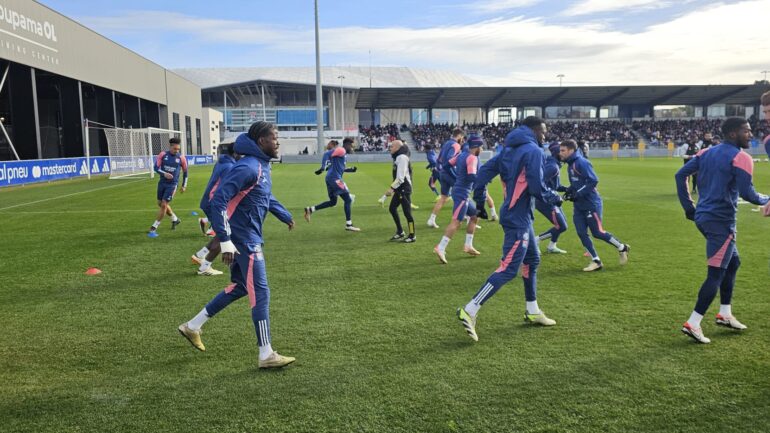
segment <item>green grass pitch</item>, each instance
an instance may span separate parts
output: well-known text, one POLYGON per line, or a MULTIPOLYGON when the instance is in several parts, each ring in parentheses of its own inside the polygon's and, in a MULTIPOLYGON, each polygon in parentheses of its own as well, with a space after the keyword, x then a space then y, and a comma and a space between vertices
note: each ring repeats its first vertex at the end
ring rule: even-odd
MULTIPOLYGON (((466 303, 500 262, 502 229, 485 221, 474 242, 483 255, 473 258, 462 255, 463 234, 458 232, 448 249, 449 265, 441 266, 431 251, 443 232, 424 226, 434 200, 421 164, 415 164, 417 244, 388 243, 394 229, 389 213, 375 202, 391 182, 389 164, 364 164, 344 178, 355 195, 353 221, 363 232, 345 232, 342 206, 316 213, 310 225, 302 219, 302 208, 325 200, 325 185, 311 165, 276 165, 273 171, 274 193, 293 213, 298 226, 291 233, 273 217, 267 222, 265 252, 271 291, 273 347, 298 361, 282 371, 258 371, 255 334, 245 298, 208 322, 204 328, 205 353, 195 351, 175 330, 227 284, 228 277, 198 277, 189 257, 206 242, 193 216, 211 167, 193 167, 188 193, 178 194, 172 205, 184 222, 173 233, 165 219, 155 240, 144 236, 155 215, 155 180, 84 180, 0 190, 0 431, 7 432, 590 432, 765 432, 770 430, 770 282, 768 273, 770 220, 740 205, 738 242, 743 264, 737 279, 733 312, 750 328, 741 334, 714 326, 717 298, 703 324, 712 345, 697 345, 679 332, 688 316, 705 273, 704 239, 684 216, 676 198, 673 176, 680 160, 594 160, 605 205, 604 227, 632 246, 629 266, 621 268, 610 245, 597 242, 606 270, 588 275, 580 271, 587 263, 572 227, 559 241, 567 256, 544 255, 539 272, 539 304, 559 324, 547 329, 523 325, 524 294, 520 278, 505 287, 479 312, 478 344, 467 338, 455 316, 455 308, 466 303), (101 276, 83 275, 90 266, 101 268, 101 276)), ((756 163, 755 184, 760 192, 770 192, 770 163, 756 163)), ((450 210, 445 208, 438 219, 442 228, 448 223, 450 210)), ((537 214, 536 230, 545 230, 548 222, 537 214)), ((490 190, 500 205, 499 181, 490 190)), ((564 207, 571 224, 571 205, 564 207)))

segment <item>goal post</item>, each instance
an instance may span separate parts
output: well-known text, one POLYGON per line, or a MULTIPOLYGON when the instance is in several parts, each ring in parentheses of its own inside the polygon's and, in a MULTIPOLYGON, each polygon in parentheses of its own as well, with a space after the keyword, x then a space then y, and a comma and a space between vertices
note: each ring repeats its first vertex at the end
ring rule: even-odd
POLYGON ((168 149, 169 140, 174 137, 179 138, 182 143, 181 151, 184 155, 184 134, 180 131, 149 127, 137 129, 115 128, 96 128, 103 130, 107 140, 110 163, 110 179, 119 179, 133 177, 148 177, 153 178, 155 174, 154 170, 155 158, 161 152, 168 149))

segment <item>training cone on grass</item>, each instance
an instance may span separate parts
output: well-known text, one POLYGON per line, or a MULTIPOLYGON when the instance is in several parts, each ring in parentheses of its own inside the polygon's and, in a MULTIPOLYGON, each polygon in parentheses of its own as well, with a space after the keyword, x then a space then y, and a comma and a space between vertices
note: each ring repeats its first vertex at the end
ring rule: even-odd
POLYGON ((198 216, 198 212, 196 211, 192 211, 191 214, 193 216, 198 216))
POLYGON ((103 272, 99 269, 94 267, 89 267, 85 273, 87 275, 97 275, 102 273, 103 272))
POLYGON ((152 231, 147 234, 147 236, 150 238, 157 238, 159 235, 154 231, 152 231))

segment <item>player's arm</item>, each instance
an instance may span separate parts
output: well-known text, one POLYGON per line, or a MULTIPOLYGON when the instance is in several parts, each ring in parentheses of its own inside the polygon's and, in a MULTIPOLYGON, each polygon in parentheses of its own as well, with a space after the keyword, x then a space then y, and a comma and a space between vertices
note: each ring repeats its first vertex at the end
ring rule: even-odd
POLYGON ((188 166, 186 158, 184 155, 181 155, 180 161, 182 170, 183 170, 183 175, 182 192, 185 192, 187 187, 188 177, 188 166))
POLYGON ((396 177, 385 194, 387 196, 389 196, 406 181, 406 176, 408 172, 408 167, 409 161, 407 155, 399 155, 396 159, 396 177))
POLYGON ((486 201, 487 191, 487 186, 494 178, 500 174, 499 162, 501 154, 497 154, 480 167, 476 176, 474 184, 473 197, 477 209, 483 209, 486 201))
POLYGON ((543 177, 543 167, 542 154, 538 151, 528 152, 525 161, 527 188, 529 194, 534 198, 542 201, 551 205, 561 205, 562 201, 561 197, 554 191, 549 188, 544 184, 543 177))
POLYGON ((154 166, 154 171, 161 176, 162 176, 167 179, 170 179, 174 176, 170 174, 163 170, 162 169, 162 160, 165 154, 165 150, 164 152, 159 153, 156 159, 154 166))
POLYGON ((675 175, 676 184, 678 197, 681 205, 684 210, 687 219, 694 220, 695 210, 695 206, 689 191, 688 178, 699 171, 700 157, 695 156, 686 163, 683 167, 679 169, 675 175))
POLYGON ((290 231, 294 226, 294 222, 292 214, 271 194, 269 202, 269 211, 282 222, 287 224, 290 231))
POLYGON ((450 166, 453 168, 456 166, 458 156, 460 155, 462 148, 460 144, 458 143, 453 143, 451 149, 450 148, 451 155, 448 161, 450 166))
POLYGON ((594 190, 598 184, 598 178, 596 175, 591 163, 584 159, 579 159, 577 162, 579 166, 578 171, 582 174, 583 184, 581 187, 576 189, 572 195, 576 198, 586 197, 590 192, 594 190))
POLYGON ((227 173, 222 178, 219 186, 211 200, 210 205, 212 210, 211 221, 212 228, 216 233, 218 238, 222 243, 230 241, 230 229, 228 220, 230 216, 227 208, 230 200, 240 192, 253 184, 255 180, 254 174, 248 166, 244 164, 242 165, 236 165, 227 173))
POLYGON ((759 194, 755 191, 752 180, 753 172, 753 159, 747 152, 740 151, 732 161, 732 169, 736 179, 736 183, 740 197, 747 201, 757 205, 764 205, 768 203, 769 197, 763 194, 759 194))
POLYGON ((319 169, 315 171, 315 175, 320 175, 326 168, 329 161, 329 159, 330 151, 325 151, 322 157, 321 165, 319 169))

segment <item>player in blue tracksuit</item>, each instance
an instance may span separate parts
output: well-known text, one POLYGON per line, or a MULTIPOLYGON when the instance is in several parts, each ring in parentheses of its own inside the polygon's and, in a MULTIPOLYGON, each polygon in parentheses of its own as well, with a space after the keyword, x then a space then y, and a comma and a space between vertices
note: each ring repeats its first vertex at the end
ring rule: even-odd
POLYGON ((456 162, 456 157, 460 154, 465 138, 465 132, 460 128, 453 129, 451 138, 441 146, 437 160, 440 186, 440 194, 427 223, 428 227, 439 228, 436 222, 437 215, 446 202, 450 197, 450 193, 456 177, 454 166, 456 162))
MULTIPOLYGON (((716 318, 716 324, 739 330, 747 328, 732 315, 731 300, 737 272, 741 263, 736 246, 736 218, 738 197, 758 205, 768 205, 768 196, 756 193, 752 184, 753 158, 742 150, 749 147, 752 136, 750 124, 744 118, 728 118, 721 124, 724 140, 721 144, 702 150, 675 174, 677 192, 687 219, 693 220, 699 230, 706 239, 707 277, 700 289, 696 305, 689 319, 683 324, 682 332, 701 343, 710 343, 709 339, 704 336, 701 327, 701 321, 719 289, 721 299, 720 311, 716 318), (696 207, 689 194, 688 177, 696 173, 700 174, 697 178, 699 197, 696 207)), ((766 217, 770 211, 770 204, 763 209, 766 217)))
POLYGON ((327 150, 323 153, 320 167, 315 172, 316 175, 319 175, 328 169, 328 166, 333 149, 339 145, 339 142, 336 140, 332 140, 328 142, 326 148, 327 150))
MULTIPOLYGON (((210 178, 201 199, 199 206, 206 216, 206 218, 200 218, 199 222, 202 232, 206 235, 206 227, 211 219, 210 201, 220 184, 222 179, 229 171, 233 166, 239 157, 234 151, 234 144, 221 144, 219 147, 220 156, 216 165, 215 165, 210 178)), ((213 261, 218 255, 220 251, 218 239, 215 237, 210 240, 208 244, 191 257, 192 262, 199 265, 198 275, 211 276, 220 275, 223 273, 211 267, 213 261)))
POLYGON ((334 147, 328 150, 328 166, 322 159, 322 167, 315 173, 320 175, 320 170, 326 169, 327 173, 325 178, 329 200, 321 203, 317 205, 304 208, 304 217, 307 222, 310 222, 310 217, 312 213, 327 208, 336 206, 338 200, 337 196, 341 197, 344 203, 344 209, 346 220, 345 230, 356 232, 361 230, 357 227, 353 226, 352 219, 352 204, 353 198, 347 186, 342 179, 344 173, 357 171, 356 167, 346 168, 347 155, 346 147, 352 148, 353 139, 347 138, 343 142, 343 147, 338 146, 334 139, 330 144, 334 142, 334 147))
POLYGON ((429 178, 428 183, 429 187, 434 194, 438 197, 440 192, 436 188, 436 183, 439 179, 438 163, 437 159, 437 155, 433 149, 432 145, 426 145, 426 155, 428 163, 425 169, 431 170, 431 174, 429 178))
POLYGON ((596 188, 598 184, 598 178, 595 173, 592 165, 578 150, 578 144, 573 140, 565 140, 560 145, 560 158, 569 164, 568 172, 569 172, 570 185, 566 190, 564 199, 573 201, 573 221, 575 225, 575 229, 585 249, 592 256, 592 262, 582 270, 588 272, 603 269, 603 264, 595 249, 591 238, 588 234, 589 228, 593 237, 602 240, 616 247, 619 253, 621 266, 627 264, 628 258, 629 246, 618 240, 612 233, 605 231, 602 224, 603 202, 596 188))
MULTIPOLYGON (((560 206, 550 205, 536 198, 535 203, 535 208, 553 224, 553 227, 538 236, 538 241, 551 240, 546 250, 550 253, 558 253, 563 254, 567 252, 557 247, 557 243, 560 235, 567 230, 568 227, 566 219, 560 206)), ((559 157, 560 147, 558 143, 551 143, 548 148, 549 154, 545 157, 543 171, 544 184, 553 191, 565 191, 566 189, 560 185, 560 169, 562 164, 559 157)))
POLYGON ((293 362, 294 358, 282 356, 272 350, 269 314, 270 290, 268 286, 263 249, 263 224, 269 211, 291 230, 295 224, 291 215, 272 194, 270 158, 277 158, 279 145, 275 125, 261 121, 252 125, 247 133, 239 135, 235 143, 235 152, 243 156, 223 178, 210 203, 212 225, 221 244, 223 262, 231 266, 231 284, 216 296, 191 320, 179 326, 179 332, 184 336, 199 350, 206 350, 200 339, 200 327, 209 319, 238 299, 248 295, 259 348, 259 368, 282 367, 293 362))
POLYGON ((181 221, 174 213, 170 205, 178 187, 180 172, 183 172, 182 192, 186 191, 188 176, 188 169, 186 157, 181 154, 180 138, 173 137, 169 141, 169 150, 161 152, 156 159, 154 170, 159 176, 157 191, 157 200, 159 208, 158 214, 148 233, 149 237, 157 237, 156 231, 165 215, 172 217, 172 231, 181 221))
POLYGON ((533 226, 532 200, 536 198, 552 205, 558 205, 563 201, 558 194, 543 184, 543 156, 539 145, 545 138, 546 126, 542 119, 535 117, 527 117, 519 127, 511 131, 505 138, 505 148, 480 168, 474 187, 474 199, 481 218, 487 218, 484 203, 486 196, 486 186, 495 176, 499 175, 503 184, 504 199, 500 213, 500 223, 504 231, 503 253, 500 265, 489 277, 474 296, 465 306, 456 311, 467 333, 475 341, 479 340, 475 328, 477 314, 482 305, 488 300, 505 284, 514 278, 520 270, 523 278, 526 304, 525 321, 546 326, 554 325, 555 321, 550 319, 539 309, 536 298, 537 286, 537 270, 540 260, 540 253, 535 238, 533 226))
POLYGON ((481 255, 473 246, 473 239, 478 218, 476 208, 472 198, 472 192, 478 171, 479 163, 478 157, 484 142, 480 136, 471 134, 463 150, 456 159, 455 169, 456 179, 451 191, 454 207, 451 221, 438 245, 434 246, 434 253, 438 256, 440 263, 447 264, 446 249, 454 234, 467 216, 470 220, 467 226, 464 252, 472 256, 481 255))

